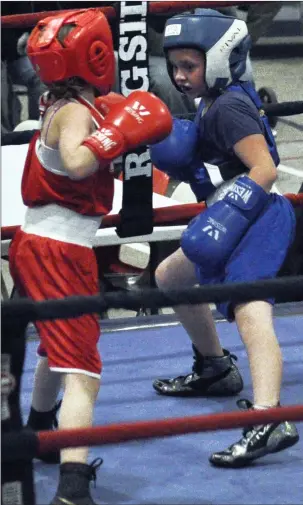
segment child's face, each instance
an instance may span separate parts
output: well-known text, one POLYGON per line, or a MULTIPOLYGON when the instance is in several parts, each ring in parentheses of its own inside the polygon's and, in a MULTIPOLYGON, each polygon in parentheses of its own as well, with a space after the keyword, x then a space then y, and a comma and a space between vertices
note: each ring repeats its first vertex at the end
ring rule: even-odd
POLYGON ((168 57, 173 69, 173 77, 176 84, 183 92, 192 98, 196 98, 207 94, 207 87, 205 81, 205 57, 202 51, 190 48, 176 49, 168 50, 168 57))

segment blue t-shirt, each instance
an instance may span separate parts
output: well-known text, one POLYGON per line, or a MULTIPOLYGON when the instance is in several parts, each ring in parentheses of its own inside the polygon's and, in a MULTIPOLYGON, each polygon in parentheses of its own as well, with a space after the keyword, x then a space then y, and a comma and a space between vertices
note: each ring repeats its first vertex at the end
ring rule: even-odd
POLYGON ((257 108, 251 99, 246 93, 238 91, 226 91, 223 95, 219 96, 213 103, 205 114, 200 120, 200 143, 198 153, 198 158, 204 163, 207 168, 207 176, 209 175, 209 181, 205 180, 205 171, 197 170, 191 181, 189 181, 198 201, 204 200, 224 181, 226 181, 249 170, 234 153, 233 148, 236 143, 242 139, 253 134, 265 134, 265 129, 257 108), (209 163, 213 167, 208 167, 209 163))
POLYGON ((237 158, 233 152, 233 146, 243 138, 253 134, 264 134, 264 127, 257 108, 250 98, 245 93, 234 91, 228 91, 217 98, 206 113, 201 119, 201 132, 203 136, 203 154, 208 157, 204 160, 211 162, 212 157, 216 157, 220 151, 222 156, 237 158))

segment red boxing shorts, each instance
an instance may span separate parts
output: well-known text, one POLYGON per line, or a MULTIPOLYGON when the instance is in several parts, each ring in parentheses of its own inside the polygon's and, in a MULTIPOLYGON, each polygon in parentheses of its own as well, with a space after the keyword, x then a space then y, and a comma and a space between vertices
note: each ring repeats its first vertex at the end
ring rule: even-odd
MULTIPOLYGON (((19 230, 11 243, 9 254, 10 271, 16 287, 21 296, 26 296, 35 301, 64 298, 69 296, 90 295, 98 295, 98 268, 93 250, 89 248, 27 233, 19 230)), ((100 335, 99 314, 88 314, 76 318, 34 322, 40 338, 40 344, 38 350, 40 356, 47 356, 50 369, 54 371, 69 373, 80 373, 99 378, 101 371, 101 361, 97 346, 100 335)))

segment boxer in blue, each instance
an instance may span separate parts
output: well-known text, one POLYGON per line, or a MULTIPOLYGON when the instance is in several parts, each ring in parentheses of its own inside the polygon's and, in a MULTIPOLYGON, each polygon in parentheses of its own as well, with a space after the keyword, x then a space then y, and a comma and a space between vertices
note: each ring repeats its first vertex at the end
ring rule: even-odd
MULTIPOLYGON (((245 282, 275 277, 293 240, 295 219, 292 207, 285 197, 270 192, 277 177, 278 155, 274 139, 253 83, 248 80, 247 65, 250 38, 244 21, 225 16, 211 9, 199 9, 192 14, 174 16, 167 21, 164 34, 164 48, 169 76, 177 89, 199 102, 195 121, 175 119, 172 132, 165 140, 151 147, 152 162, 175 179, 188 182, 199 201, 206 201, 207 208, 191 222, 181 237, 181 247, 160 264, 156 272, 156 280, 160 289, 165 290, 216 283, 245 282)), ((192 341, 194 353, 193 373, 175 378, 155 380, 153 386, 159 394, 184 396, 195 395, 206 396, 235 394, 241 391, 243 384, 233 356, 221 347, 209 305, 177 306, 175 311, 192 341)), ((249 359, 253 388, 253 402, 238 400, 239 408, 265 409, 279 405, 282 373, 282 356, 273 325, 272 308, 275 300, 260 300, 238 304, 224 303, 216 307, 230 321, 235 320, 249 359)), ((216 466, 233 467, 245 466, 257 458, 291 446, 299 440, 297 429, 291 422, 246 428, 239 441, 222 451, 211 455, 210 462, 216 466)))

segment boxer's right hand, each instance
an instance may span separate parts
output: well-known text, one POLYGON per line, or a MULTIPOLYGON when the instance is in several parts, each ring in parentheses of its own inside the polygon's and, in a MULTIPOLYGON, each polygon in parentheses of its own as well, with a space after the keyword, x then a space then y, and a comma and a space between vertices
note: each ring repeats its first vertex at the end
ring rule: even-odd
POLYGON ((84 140, 82 144, 90 149, 99 160, 104 160, 109 161, 115 159, 123 153, 131 150, 141 145, 159 142, 165 138, 171 132, 172 126, 172 117, 167 107, 161 100, 151 93, 143 91, 135 91, 124 100, 117 104, 110 110, 101 126, 89 137, 84 140))

